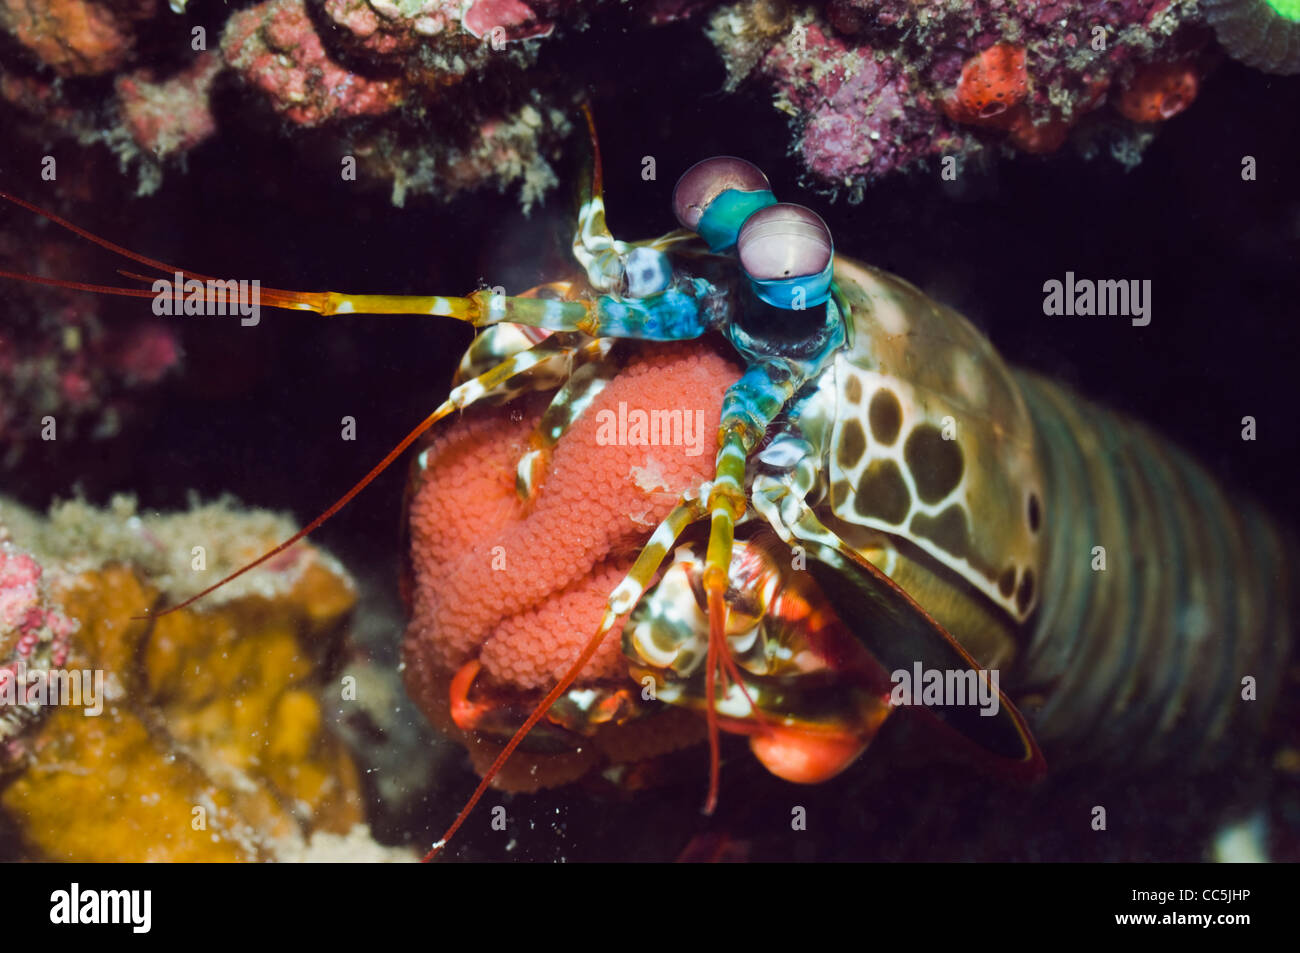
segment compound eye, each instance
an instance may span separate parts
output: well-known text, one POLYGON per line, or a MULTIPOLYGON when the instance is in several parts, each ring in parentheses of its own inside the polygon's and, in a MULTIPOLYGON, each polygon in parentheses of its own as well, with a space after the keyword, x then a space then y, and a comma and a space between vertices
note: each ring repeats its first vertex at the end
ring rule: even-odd
POLYGON ((687 229, 698 232, 716 252, 734 245, 739 227, 751 213, 775 202, 770 185, 765 175, 754 164, 736 157, 722 156, 703 160, 686 171, 678 181, 673 194, 673 211, 678 221, 687 229))
POLYGON ((781 308, 809 307, 824 302, 829 296, 834 250, 829 228, 815 212, 802 206, 781 203, 769 206, 754 213, 744 222, 737 239, 737 251, 741 266, 760 298, 781 308))
POLYGON ((770 206, 755 213, 746 220, 739 233, 737 249, 742 267, 750 278, 761 280, 777 280, 813 276, 823 271, 833 258, 833 244, 828 227, 816 213, 802 206, 782 203, 770 206))
POLYGON ((687 229, 695 230, 704 212, 722 192, 732 189, 743 192, 772 191, 768 179, 755 165, 738 157, 718 156, 696 163, 680 177, 673 193, 673 211, 679 222, 687 229))
POLYGON ((657 249, 641 246, 632 249, 624 261, 625 293, 632 298, 642 298, 665 290, 670 284, 672 277, 671 265, 666 255, 657 249))

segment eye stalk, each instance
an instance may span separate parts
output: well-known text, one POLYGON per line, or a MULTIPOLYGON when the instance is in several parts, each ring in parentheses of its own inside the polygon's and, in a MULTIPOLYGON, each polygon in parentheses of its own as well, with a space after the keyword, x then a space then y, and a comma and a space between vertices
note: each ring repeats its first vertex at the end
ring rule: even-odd
POLYGON ((678 181, 673 194, 673 211, 682 226, 699 234, 714 252, 724 251, 735 245, 742 224, 756 211, 775 204, 776 200, 766 176, 753 164, 737 157, 719 156, 698 162, 684 173, 678 181))
POLYGON ((736 244, 741 266, 759 298, 769 304, 787 310, 800 310, 822 304, 830 297, 833 266, 833 244, 829 229, 819 215, 804 206, 782 203, 768 206, 750 215, 740 229, 736 244))

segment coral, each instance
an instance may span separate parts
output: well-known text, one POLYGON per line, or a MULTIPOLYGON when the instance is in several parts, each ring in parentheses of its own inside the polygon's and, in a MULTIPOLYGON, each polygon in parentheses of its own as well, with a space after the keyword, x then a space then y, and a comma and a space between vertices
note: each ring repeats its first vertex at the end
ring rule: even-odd
POLYGON ((1284 74, 1300 73, 1300 4, 1293 0, 1200 0, 1208 22, 1212 25, 1221 44, 1235 58, 1262 71, 1284 74))
POLYGON ((372 4, 362 0, 325 0, 320 9, 340 32, 343 48, 353 53, 375 57, 386 57, 408 53, 420 44, 421 39, 441 35, 455 20, 447 4, 434 2, 422 4, 407 17, 397 4, 372 4))
MULTIPOLYGON (((598 396, 555 447, 536 498, 525 504, 515 493, 515 470, 541 408, 520 414, 517 406, 472 415, 436 439, 421 454, 410 507, 414 593, 412 615, 405 642, 408 691, 437 724, 466 739, 481 770, 497 745, 450 726, 449 708, 450 676, 473 658, 482 663, 475 691, 499 693, 521 711, 563 673, 601 620, 606 599, 657 522, 665 516, 682 493, 709 478, 722 392, 738 373, 721 355, 695 348, 661 348, 636 357, 598 396), (623 444, 603 438, 600 420, 621 410, 683 410, 701 423, 701 446, 623 444)), ((544 769, 526 759, 498 783, 513 788, 570 780, 605 758, 615 763, 650 756, 699 739, 699 725, 689 718, 660 721, 658 713, 649 720, 663 730, 611 723, 598 728, 594 744, 560 757, 544 769)), ((577 684, 615 689, 629 684, 617 630, 609 635, 577 684)))
POLYGON ((421 88, 432 96, 466 78, 489 73, 507 64, 514 68, 532 65, 538 45, 522 41, 547 37, 554 32, 559 14, 573 15, 574 2, 524 4, 518 0, 479 0, 470 4, 457 0, 310 0, 335 29, 330 38, 331 47, 360 66, 382 67, 386 71, 399 73, 408 85, 421 88))
POLYGON ((403 101, 401 83, 385 80, 370 80, 345 69, 328 57, 302 0, 272 0, 236 13, 229 20, 222 38, 222 56, 227 65, 238 72, 247 84, 261 91, 289 121, 308 128, 336 118, 380 115, 392 110, 403 101))
MULTIPOLYGON (((357 0, 324 0, 319 8, 337 29, 329 39, 349 61, 368 65, 387 78, 374 78, 345 66, 324 46, 302 0, 272 0, 231 17, 223 37, 224 60, 281 115, 296 126, 315 127, 351 118, 396 113, 405 105, 412 114, 428 117, 428 107, 452 107, 447 90, 469 77, 487 75, 531 64, 532 52, 514 41, 550 34, 554 26, 521 3, 476 3, 461 12, 464 4, 434 1, 397 3, 357 0), (510 50, 498 53, 491 43, 475 38, 501 25, 510 50)), ((369 178, 392 182, 392 201, 400 207, 410 193, 433 193, 444 197, 488 183, 518 184, 525 211, 557 181, 544 154, 545 144, 558 142, 571 126, 564 113, 548 105, 536 88, 501 104, 480 104, 463 96, 454 103, 458 128, 453 135, 432 136, 400 119, 389 127, 354 133, 349 150, 369 178)))
POLYGON ((0 98, 27 115, 27 121, 16 123, 11 133, 48 149, 48 144, 66 138, 81 146, 103 145, 114 155, 122 172, 134 170, 138 179, 138 193, 142 195, 155 191, 161 182, 167 159, 180 166, 188 152, 216 132, 209 98, 221 65, 212 53, 199 53, 189 66, 172 75, 158 77, 153 69, 122 69, 112 83, 96 87, 107 91, 100 100, 49 75, 46 70, 28 71, 16 63, 0 63, 0 98))
POLYGON ((68 657, 70 635, 76 627, 52 596, 41 565, 28 553, 18 548, 10 541, 8 530, 0 523, 0 778, 23 762, 29 751, 28 736, 47 710, 39 701, 39 694, 48 690, 49 672, 62 668, 68 657))
POLYGON ((537 93, 528 102, 501 118, 483 120, 464 144, 445 143, 435 152, 418 143, 408 143, 397 133, 383 130, 361 140, 352 147, 359 166, 377 179, 391 182, 391 202, 402 207, 410 194, 439 194, 447 198, 463 190, 495 184, 499 190, 518 182, 521 207, 527 213, 558 181, 542 144, 565 135, 572 127, 571 119, 558 109, 546 107, 537 93))
POLYGON ((777 108, 790 114, 806 165, 822 186, 858 201, 871 181, 932 156, 971 154, 999 141, 1036 155, 1056 150, 1086 115, 1102 106, 1108 88, 1148 69, 1189 62, 1203 42, 1195 3, 1172 0, 1001 3, 996 0, 833 0, 824 8, 803 8, 783 27, 772 0, 743 0, 718 9, 710 19, 709 34, 728 68, 730 87, 755 74, 773 84, 777 108))
MULTIPOLYGON (((27 0, 6 0, 0 6, 0 24, 30 49, 38 69, 17 63, 0 65, 0 97, 40 121, 21 132, 36 141, 69 137, 82 145, 105 143, 124 167, 137 169, 141 195, 156 190, 167 167, 182 168, 185 155, 216 132, 211 101, 219 76, 232 77, 284 123, 286 136, 303 129, 327 129, 364 168, 363 182, 389 183, 395 204, 414 191, 449 198, 465 187, 520 185, 525 210, 557 181, 549 163, 570 126, 568 95, 535 83, 511 85, 510 77, 535 62, 537 41, 563 22, 579 23, 585 13, 577 0, 534 3, 442 0, 274 0, 232 12, 221 26, 220 51, 200 51, 189 63, 165 72, 155 68, 133 69, 134 24, 155 14, 155 0, 84 3, 62 0, 43 15, 27 0), (50 77, 116 72, 110 98, 73 94, 50 77), (473 93, 447 93, 470 77, 481 81, 473 93), (391 120, 382 126, 364 124, 383 115, 391 120)), ((189 23, 170 15, 150 25, 151 29, 171 33, 175 46, 189 47, 189 23)))
POLYGON ((790 7, 780 0, 769 2, 738 3, 720 10, 710 19, 707 34, 721 53, 728 75, 726 86, 729 91, 738 87, 790 28, 793 22, 790 7))
MULTIPOLYGON (((77 502, 57 507, 46 522, 8 506, 0 507, 0 516, 45 565, 41 583, 77 628, 70 636, 67 671, 92 673, 102 689, 97 716, 89 707, 61 704, 25 734, 22 770, 0 792, 0 802, 32 858, 102 861, 304 859, 325 848, 322 832, 364 839, 357 774, 343 746, 323 728, 318 693, 326 653, 355 599, 350 581, 334 561, 312 546, 300 545, 230 595, 152 620, 136 618, 142 609, 179 598, 280 537, 285 521, 216 504, 171 517, 137 515, 130 500, 119 499, 105 512, 77 502), (206 571, 195 571, 195 545, 207 549, 206 571)), ((10 557, 11 575, 30 587, 33 574, 23 557, 10 557)))
POLYGON ((163 82, 154 82, 150 71, 144 70, 119 76, 116 82, 116 90, 125 126, 139 148, 162 159, 187 152, 216 132, 215 122, 209 107, 209 93, 221 65, 216 55, 205 51, 183 72, 163 82))
POLYGON ((0 0, 0 27, 9 33, 36 58, 50 67, 61 77, 92 76, 113 71, 125 63, 133 51, 135 23, 155 16, 158 8, 157 0, 0 0))
POLYGON ((520 0, 473 0, 465 11, 462 20, 463 27, 476 38, 487 36, 495 29, 502 28, 507 39, 515 41, 537 37, 549 36, 554 31, 554 24, 538 16, 534 9, 520 0))
MULTIPOLYGON (((173 76, 129 71, 137 24, 155 15, 157 0, 58 0, 40 17, 32 0, 0 0, 0 21, 45 69, 0 68, 0 96, 41 118, 56 134, 105 143, 140 174, 142 192, 156 188, 166 162, 176 164, 212 131, 210 98, 216 76, 226 73, 248 93, 247 102, 279 118, 282 144, 311 153, 357 157, 367 183, 388 186, 395 204, 422 192, 449 198, 465 188, 519 184, 525 210, 555 182, 551 164, 570 124, 579 82, 561 70, 537 71, 538 50, 561 37, 579 38, 602 0, 269 0, 232 11, 221 26, 219 68, 206 55, 173 76), (72 98, 48 77, 116 72, 116 97, 104 103, 72 98), (323 133, 310 139, 297 135, 306 128, 323 133)), ((815 185, 858 201, 872 181, 939 156, 967 156, 995 146, 1041 155, 1089 137, 1088 115, 1104 107, 1107 90, 1119 87, 1122 116, 1147 71, 1195 60, 1210 36, 1201 15, 1204 6, 1230 49, 1265 68, 1286 70, 1300 47, 1291 0, 1082 0, 1073 4, 1054 0, 837 0, 802 6, 783 0, 654 0, 629 6, 630 23, 643 30, 706 12, 708 34, 725 64, 729 90, 749 78, 770 84, 776 107, 790 115, 799 151, 815 185)), ((170 32, 179 45, 188 26, 184 18, 151 19, 149 35, 170 32)), ((1133 130, 1124 155, 1130 161, 1143 134, 1133 130)))
MULTIPOLYGON (((101 316, 107 311, 103 300, 81 292, 7 283, 0 334, 0 466, 13 467, 33 444, 43 440, 104 439, 113 437, 134 411, 139 394, 180 365, 180 351, 174 331, 152 318, 110 321, 101 316)), ((35 240, 20 242, 11 235, 0 235, 0 268, 27 273, 65 275, 84 273, 82 248, 37 232, 35 240)))
POLYGON ((919 98, 901 62, 863 47, 852 47, 816 23, 796 22, 800 29, 794 29, 764 55, 758 68, 776 83, 778 106, 802 119, 800 147, 806 166, 824 182, 851 186, 861 179, 879 176, 927 156, 954 151, 958 137, 955 131, 941 132, 942 117, 928 100, 919 98))
POLYGON ((1115 103, 1116 109, 1125 117, 1138 122, 1154 122, 1169 119, 1185 110, 1196 97, 1199 86, 1199 77, 1195 65, 1189 62, 1149 63, 1137 69, 1132 78, 1123 85, 1115 103))

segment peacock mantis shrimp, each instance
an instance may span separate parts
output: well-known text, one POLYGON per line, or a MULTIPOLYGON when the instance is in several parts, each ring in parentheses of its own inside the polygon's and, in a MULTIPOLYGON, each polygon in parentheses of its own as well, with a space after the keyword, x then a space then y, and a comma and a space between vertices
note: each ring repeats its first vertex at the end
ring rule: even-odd
MULTIPOLYGON (((680 178, 672 200, 681 229, 641 242, 616 240, 606 225, 598 150, 572 246, 583 280, 553 282, 516 297, 484 288, 465 297, 370 295, 260 288, 261 305, 322 314, 424 314, 468 323, 478 331, 449 396, 332 506, 270 552, 167 612, 182 608, 285 550, 333 516, 438 422, 475 404, 555 391, 528 454, 518 464, 518 492, 528 499, 552 449, 583 413, 598 383, 617 373, 622 341, 646 346, 720 336, 743 369, 723 397, 711 478, 681 496, 648 538, 568 670, 516 725, 472 796, 425 859, 433 858, 456 833, 508 759, 571 689, 599 647, 626 617, 622 647, 630 677, 653 683, 655 702, 703 713, 710 752, 706 813, 718 803, 720 731, 746 734, 757 758, 776 775, 801 783, 825 782, 855 762, 899 703, 888 672, 952 672, 993 705, 925 698, 937 720, 1011 774, 1033 778, 1045 769, 1038 739, 1085 761, 1140 736, 1146 761, 1216 763, 1260 729, 1280 691, 1280 671, 1290 649, 1285 595, 1272 570, 1286 561, 1282 540, 1262 514, 1232 505, 1200 466, 1139 425, 1082 401, 1051 381, 1009 368, 970 322, 892 275, 837 254, 825 222, 811 209, 778 201, 762 171, 740 158, 700 161, 680 178), (1086 556, 1098 543, 1142 557, 1106 574, 1090 570, 1086 556), (998 670, 1010 671, 1015 696, 1033 699, 1032 725, 997 683, 998 670), (1244 679, 1258 680, 1259 702, 1242 705, 1237 688, 1244 679), (817 665, 790 664, 811 654, 817 665)), ((132 261, 170 276, 182 270, 118 246, 13 195, 2 197, 132 261)), ((0 272, 0 276, 98 293, 153 298, 156 292, 0 272)), ((644 705, 626 717, 653 717, 644 705)))

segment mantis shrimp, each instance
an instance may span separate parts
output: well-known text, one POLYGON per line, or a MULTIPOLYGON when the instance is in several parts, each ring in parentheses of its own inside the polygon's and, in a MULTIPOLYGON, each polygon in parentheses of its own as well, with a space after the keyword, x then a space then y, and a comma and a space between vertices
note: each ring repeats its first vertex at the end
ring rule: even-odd
MULTIPOLYGON (((572 245, 581 279, 552 282, 515 297, 484 288, 464 297, 303 292, 262 287, 262 305, 325 315, 408 314, 460 320, 477 330, 450 394, 337 502, 273 550, 176 607, 182 608, 289 547, 333 516, 440 421, 478 404, 554 392, 517 474, 520 499, 534 495, 548 456, 618 368, 627 342, 646 348, 715 336, 729 346, 742 370, 722 398, 711 477, 681 495, 609 595, 602 618, 560 680, 502 731, 508 740, 427 860, 444 848, 514 752, 571 692, 594 654, 621 623, 629 677, 653 686, 652 705, 634 705, 622 718, 648 718, 667 704, 703 714, 710 751, 706 813, 718 803, 721 731, 746 735, 757 758, 778 777, 801 783, 826 782, 858 759, 899 702, 889 672, 949 672, 996 702, 991 711, 936 696, 923 704, 955 736, 1013 775, 1033 779, 1046 768, 1039 742, 1086 761, 1140 736, 1148 764, 1221 762, 1268 718, 1290 648, 1284 590, 1271 571, 1286 561, 1283 539, 1260 512, 1232 505, 1204 469, 1140 425, 1081 400, 1055 382, 1009 368, 970 322, 901 279, 837 253, 826 223, 810 208, 778 201, 764 173, 743 159, 725 156, 698 162, 679 179, 672 202, 681 229, 643 241, 618 240, 607 227, 598 150, 572 245), (1088 565, 1096 546, 1137 556, 1107 573, 1088 565), (1010 671, 1016 697, 1031 702, 1028 718, 996 682, 1001 669, 1010 671), (1258 702, 1241 703, 1242 681, 1258 682, 1258 702)), ((169 275, 181 270, 104 240, 13 195, 1 196, 139 264, 169 275)), ((146 298, 155 292, 1 272, 0 276, 98 293, 146 298)), ((580 714, 570 724, 580 737, 599 728, 580 714)), ((457 672, 462 700, 478 670, 457 672)))

